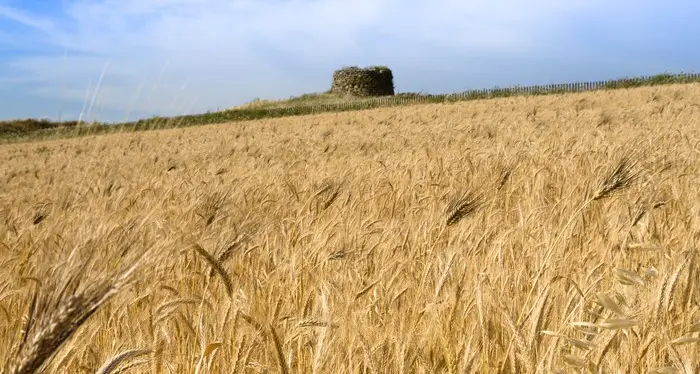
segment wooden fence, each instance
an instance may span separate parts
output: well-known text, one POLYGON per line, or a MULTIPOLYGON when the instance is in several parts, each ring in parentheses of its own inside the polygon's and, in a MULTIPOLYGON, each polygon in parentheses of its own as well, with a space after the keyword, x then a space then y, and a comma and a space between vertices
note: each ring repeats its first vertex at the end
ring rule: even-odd
MULTIPOLYGON (((685 73, 683 74, 649 76, 603 81, 583 82, 527 86, 516 86, 504 88, 478 89, 458 93, 435 95, 402 95, 365 99, 359 99, 341 103, 309 105, 296 105, 283 107, 260 109, 264 111, 271 117, 299 114, 308 114, 365 109, 425 103, 439 103, 524 95, 537 95, 563 93, 571 93, 610 89, 677 83, 700 82, 700 73, 685 73)), ((244 112, 249 109, 235 109, 231 111, 239 111, 244 112)))

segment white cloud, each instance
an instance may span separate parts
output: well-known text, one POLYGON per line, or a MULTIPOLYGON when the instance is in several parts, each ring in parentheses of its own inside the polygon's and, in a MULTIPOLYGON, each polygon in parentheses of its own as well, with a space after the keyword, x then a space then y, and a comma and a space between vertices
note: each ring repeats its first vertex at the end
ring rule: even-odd
POLYGON ((99 105, 127 113, 138 95, 137 110, 174 115, 196 102, 194 111, 231 106, 255 97, 273 98, 326 89, 333 69, 343 65, 385 63, 407 70, 421 68, 433 63, 454 64, 419 48, 428 47, 432 50, 449 50, 453 53, 535 52, 541 47, 542 33, 557 22, 563 22, 568 14, 593 5, 601 0, 544 1, 486 0, 467 1, 451 0, 418 1, 377 0, 66 0, 61 14, 35 14, 0 5, 0 17, 37 30, 26 42, 53 47, 47 53, 19 56, 4 69, 12 76, 0 76, 0 80, 19 79, 31 83, 34 95, 82 103, 90 83, 94 86, 105 64, 109 64, 98 97, 99 105))

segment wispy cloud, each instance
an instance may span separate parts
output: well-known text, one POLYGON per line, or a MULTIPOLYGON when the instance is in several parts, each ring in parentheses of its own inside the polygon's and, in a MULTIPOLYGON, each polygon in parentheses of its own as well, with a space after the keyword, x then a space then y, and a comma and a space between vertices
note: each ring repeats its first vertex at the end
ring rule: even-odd
POLYGON ((21 10, 0 4, 0 17, 13 21, 22 25, 48 33, 54 30, 54 24, 49 20, 33 15, 27 14, 21 10))
MULTIPOLYGON (((0 98, 18 90, 46 107, 71 107, 70 112, 78 112, 86 98, 90 98, 101 73, 105 71, 95 103, 111 117, 125 116, 132 110, 139 115, 159 114, 168 115, 233 106, 256 97, 275 98, 328 89, 333 70, 346 65, 387 64, 395 71, 397 89, 404 91, 433 90, 454 91, 467 87, 555 79, 561 75, 537 72, 538 66, 553 72, 552 63, 562 70, 569 59, 593 51, 601 64, 610 49, 598 50, 594 42, 579 34, 586 24, 593 25, 606 19, 597 16, 602 11, 620 11, 640 4, 626 1, 613 6, 601 0, 533 1, 500 0, 484 1, 436 0, 432 2, 412 0, 67 0, 47 10, 37 6, 3 4, 0 0, 0 82, 4 82, 5 92, 0 89, 0 98)), ((0 112, 0 117, 13 115, 0 112)), ((618 27, 607 24, 608 30, 618 27)), ((653 4, 641 4, 651 9, 653 4)))

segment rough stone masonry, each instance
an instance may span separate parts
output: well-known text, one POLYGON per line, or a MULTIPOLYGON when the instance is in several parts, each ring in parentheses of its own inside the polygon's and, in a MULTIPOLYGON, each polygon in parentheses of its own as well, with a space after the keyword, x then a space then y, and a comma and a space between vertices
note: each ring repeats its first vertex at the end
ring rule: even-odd
POLYGON ((361 97, 382 96, 389 96, 394 94, 393 74, 389 68, 381 66, 374 66, 366 68, 361 68, 352 66, 341 69, 334 72, 331 92, 334 93, 361 97))

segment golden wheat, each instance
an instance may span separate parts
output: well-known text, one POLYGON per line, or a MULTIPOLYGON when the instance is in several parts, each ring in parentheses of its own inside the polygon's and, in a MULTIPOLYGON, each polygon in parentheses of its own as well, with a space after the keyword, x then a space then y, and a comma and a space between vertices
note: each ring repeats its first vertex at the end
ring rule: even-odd
POLYGON ((511 373, 568 372, 688 373, 700 371, 700 291, 696 258, 700 204, 700 84, 536 97, 519 97, 318 115, 0 146, 0 361, 9 373, 127 372, 132 373, 511 373))

